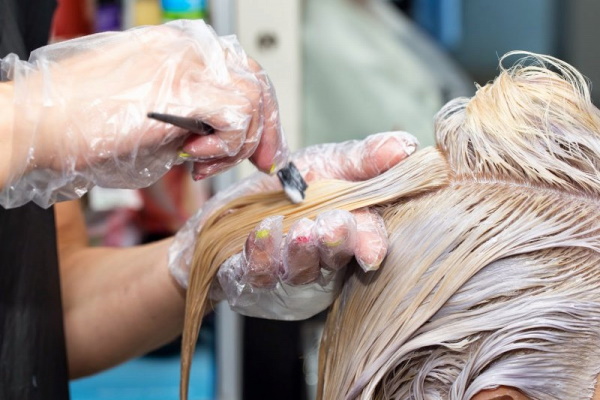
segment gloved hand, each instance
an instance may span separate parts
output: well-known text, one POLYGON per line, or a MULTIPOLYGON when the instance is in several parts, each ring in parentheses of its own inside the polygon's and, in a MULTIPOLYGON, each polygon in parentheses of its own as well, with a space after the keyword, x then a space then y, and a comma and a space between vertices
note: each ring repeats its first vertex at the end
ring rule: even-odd
MULTIPOLYGON (((234 310, 246 315, 265 318, 291 320, 307 318, 323 310, 333 302, 339 287, 340 270, 354 257, 365 271, 377 270, 387 251, 387 235, 381 216, 373 210, 361 209, 351 213, 343 210, 324 211, 314 220, 302 219, 294 224, 285 236, 282 230, 282 217, 274 216, 263 220, 249 235, 242 252, 231 257, 221 266, 217 275, 218 284, 213 284, 212 299, 216 301, 226 298, 234 310)), ((418 142, 411 135, 401 132, 375 134, 363 140, 313 146, 301 151, 293 156, 293 160, 309 184, 320 179, 366 180, 386 171, 415 151, 418 142)), ((279 188, 276 178, 262 174, 255 174, 212 198, 178 233, 170 250, 169 265, 172 274, 183 287, 187 287, 189 270, 198 233, 211 213, 233 199, 261 191, 273 191, 279 188)))
POLYGON ((14 107, 11 158, 8 175, 0 185, 0 205, 14 207, 32 200, 45 207, 56 201, 80 196, 94 185, 118 188, 138 188, 150 185, 177 163, 194 160, 193 177, 199 179, 217 173, 249 157, 261 171, 270 172, 286 164, 289 155, 280 127, 277 104, 273 89, 263 70, 245 54, 234 37, 219 38, 203 21, 176 21, 165 25, 99 34, 43 47, 33 52, 28 62, 20 60, 12 53, 1 61, 2 78, 11 89, 14 107), (202 136, 147 118, 148 111, 198 118, 215 128, 214 135, 202 136))

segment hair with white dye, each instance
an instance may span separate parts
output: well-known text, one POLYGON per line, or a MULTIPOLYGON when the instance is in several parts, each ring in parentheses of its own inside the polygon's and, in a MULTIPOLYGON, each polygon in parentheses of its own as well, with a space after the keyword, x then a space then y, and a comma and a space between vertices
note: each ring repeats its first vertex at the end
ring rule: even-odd
POLYGON ((471 399, 478 391, 502 385, 514 387, 532 399, 591 399, 600 365, 600 242, 598 196, 600 189, 600 112, 592 105, 585 79, 569 65, 550 57, 532 56, 510 69, 503 70, 495 81, 479 89, 473 99, 457 99, 441 109, 436 122, 438 148, 449 164, 450 185, 414 198, 386 205, 383 211, 392 244, 384 265, 376 274, 352 273, 329 316, 320 355, 320 397, 326 399, 471 399))
POLYGON ((367 206, 380 206, 390 235, 390 249, 381 269, 373 274, 350 268, 342 291, 329 314, 320 350, 318 395, 319 399, 469 399, 480 391, 501 385, 514 387, 532 399, 591 399, 600 366, 600 227, 598 223, 600 183, 600 111, 592 105, 586 81, 574 68, 550 56, 529 55, 523 62, 502 71, 496 80, 479 89, 472 99, 457 99, 442 108, 436 120, 437 147, 421 150, 386 173, 365 182, 325 182, 311 185, 302 206, 288 205, 283 195, 263 194, 235 200, 210 217, 203 228, 190 275, 182 353, 182 398, 186 398, 190 361, 211 282, 220 264, 243 247, 245 236, 260 221, 269 215, 283 215, 285 230, 297 219, 313 216, 324 209, 337 208, 352 210, 367 206))

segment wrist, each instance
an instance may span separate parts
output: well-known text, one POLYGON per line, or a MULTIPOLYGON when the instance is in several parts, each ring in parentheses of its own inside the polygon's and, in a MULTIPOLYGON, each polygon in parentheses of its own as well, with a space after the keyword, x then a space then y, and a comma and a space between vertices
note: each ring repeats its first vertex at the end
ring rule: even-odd
POLYGON ((14 155, 12 150, 14 145, 14 115, 13 98, 14 88, 12 82, 2 82, 0 85, 0 190, 10 183, 11 172, 14 172, 14 155))

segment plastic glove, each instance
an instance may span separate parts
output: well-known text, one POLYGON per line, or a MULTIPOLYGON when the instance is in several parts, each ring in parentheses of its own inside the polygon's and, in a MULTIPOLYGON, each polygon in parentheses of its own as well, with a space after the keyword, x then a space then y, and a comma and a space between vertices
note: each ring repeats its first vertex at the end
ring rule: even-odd
POLYGON ((13 115, 12 150, 8 176, 0 187, 0 205, 13 208, 32 200, 45 207, 57 201, 81 196, 93 185, 118 188, 140 188, 153 183, 175 164, 194 160, 193 176, 198 179, 220 172, 249 157, 261 171, 270 172, 285 164, 289 155, 280 127, 276 98, 264 71, 247 57, 234 37, 219 38, 204 22, 199 21, 177 21, 160 26, 138 28, 123 32, 103 33, 43 47, 33 52, 28 62, 20 60, 13 54, 1 60, 2 78, 12 86, 14 111, 13 115), (215 134, 202 136, 147 118, 148 111, 198 118, 215 128, 215 134))
MULTIPOLYGON (((374 210, 363 209, 352 212, 337 210, 323 212, 314 221, 303 219, 295 223, 284 236, 281 216, 273 216, 262 221, 249 235, 242 252, 231 257, 221 266, 217 275, 218 284, 213 285, 212 300, 227 299, 232 309, 246 315, 265 318, 291 320, 307 318, 323 310, 331 304, 337 294, 342 274, 338 272, 354 257, 365 271, 377 270, 387 252, 387 235, 381 216, 374 210)), ((415 151, 418 142, 411 135, 401 132, 389 132, 370 136, 364 140, 312 146, 296 154, 293 160, 309 184, 320 179, 366 180, 386 171, 415 151)), ((204 222, 211 213, 233 199, 256 192, 276 190, 278 186, 275 178, 257 174, 216 195, 178 233, 170 250, 169 266, 172 274, 183 287, 187 287, 189 270, 197 236, 204 222)))

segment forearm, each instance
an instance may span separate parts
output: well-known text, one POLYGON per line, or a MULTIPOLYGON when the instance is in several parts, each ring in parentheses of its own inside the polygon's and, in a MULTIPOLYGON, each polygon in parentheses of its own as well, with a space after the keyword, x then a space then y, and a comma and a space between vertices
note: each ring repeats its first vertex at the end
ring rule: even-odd
POLYGON ((13 87, 11 83, 7 82, 0 83, 0 190, 2 190, 8 182, 8 178, 11 172, 11 160, 14 155, 12 151, 13 147, 13 109, 12 105, 13 87))
POLYGON ((148 245, 123 249, 113 248, 82 248, 61 259, 63 303, 70 375, 74 378, 90 374, 112 366, 133 357, 141 355, 174 339, 181 333, 184 313, 184 293, 170 275, 167 266, 167 253, 170 243, 170 239, 148 245))

